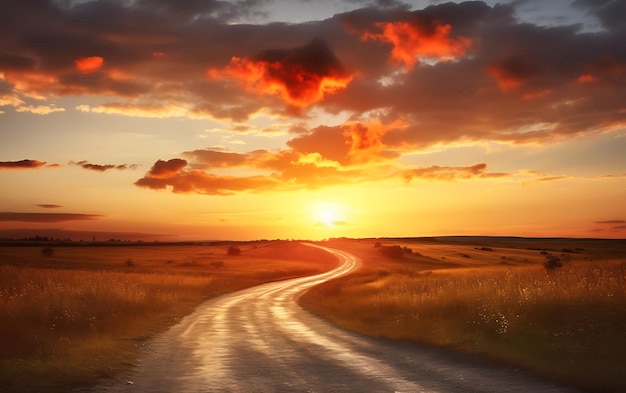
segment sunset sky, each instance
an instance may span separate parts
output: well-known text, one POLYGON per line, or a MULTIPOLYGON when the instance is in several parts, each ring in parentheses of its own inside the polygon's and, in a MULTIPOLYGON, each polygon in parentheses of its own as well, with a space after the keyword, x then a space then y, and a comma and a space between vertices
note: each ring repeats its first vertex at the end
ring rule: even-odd
POLYGON ((465 235, 626 238, 626 0, 538 0, 443 2, 439 1, 357 0, 347 1, 227 0, 31 0, 0 2, 0 237, 37 229, 78 239, 80 234, 157 239, 251 239, 465 235))

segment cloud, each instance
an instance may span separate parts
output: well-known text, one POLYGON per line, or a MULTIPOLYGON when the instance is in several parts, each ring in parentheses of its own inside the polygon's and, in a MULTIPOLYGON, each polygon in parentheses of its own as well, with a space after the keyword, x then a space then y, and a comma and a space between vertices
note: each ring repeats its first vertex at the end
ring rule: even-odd
POLYGON ((486 68, 485 72, 496 80, 499 86, 503 91, 507 91, 518 88, 524 84, 528 80, 538 73, 538 66, 532 61, 526 58, 513 56, 497 62, 487 67, 486 68))
POLYGON ((374 40, 392 44, 391 59, 398 63, 402 63, 407 70, 411 70, 420 59, 453 60, 465 56, 473 45, 471 39, 464 37, 451 37, 452 26, 448 24, 440 24, 435 20, 424 21, 423 19, 417 19, 410 21, 386 22, 375 23, 376 28, 381 32, 366 31, 362 36, 362 40, 374 40))
POLYGON ((138 164, 120 164, 116 165, 112 164, 105 164, 105 165, 89 163, 89 162, 83 160, 78 162, 70 161, 69 165, 79 166, 85 169, 90 170, 101 172, 105 172, 105 171, 113 169, 120 170, 133 170, 137 168, 138 164))
POLYGON ((88 112, 104 114, 113 114, 131 116, 136 117, 155 118, 180 117, 185 116, 190 114, 189 110, 178 106, 165 103, 105 103, 98 106, 91 106, 83 104, 75 107, 76 110, 83 112, 88 112))
POLYGON ((597 228, 593 231, 597 232, 612 231, 617 232, 626 231, 626 220, 616 219, 612 220, 607 220, 595 221, 594 224, 598 224, 602 225, 602 228, 597 228))
POLYGON ((140 187, 157 190, 171 189, 174 193, 194 193, 214 195, 224 195, 241 192, 262 192, 282 190, 316 189, 348 184, 378 181, 397 178, 409 182, 415 178, 442 181, 454 181, 464 179, 490 179, 511 176, 506 173, 488 172, 484 163, 466 167, 441 167, 437 166, 407 169, 407 165, 400 165, 396 161, 400 153, 387 150, 379 136, 390 130, 375 121, 370 123, 353 122, 334 127, 320 126, 306 132, 302 130, 287 143, 288 148, 273 151, 260 149, 242 153, 231 152, 220 148, 198 149, 181 153, 187 159, 175 158, 167 161, 158 160, 148 172, 134 184, 140 187), (253 176, 221 176, 220 171, 229 168, 242 168, 257 174, 253 176))
POLYGON ((344 68, 324 40, 316 39, 304 46, 292 49, 271 49, 262 51, 252 58, 245 58, 233 57, 227 67, 222 70, 211 68, 206 72, 210 79, 232 78, 241 82, 249 91, 262 95, 277 95, 287 104, 296 107, 306 107, 322 100, 325 96, 346 88, 353 77, 344 70, 344 68))
POLYGON ((623 1, 601 0, 577 0, 572 3, 575 6, 586 9, 600 20, 605 28, 613 30, 618 30, 626 27, 626 22, 623 17, 626 13, 626 5, 623 1))
POLYGON ((153 179, 167 179, 172 177, 179 173, 188 164, 186 160, 174 158, 167 161, 159 160, 153 165, 147 175, 148 176, 153 179))
POLYGON ((32 222, 47 223, 52 223, 70 221, 94 220, 99 219, 104 216, 91 214, 67 213, 40 213, 18 212, 0 212, 0 221, 32 222))
POLYGON ((89 74, 95 72, 101 68, 104 62, 103 58, 99 56, 91 56, 79 58, 74 61, 76 68, 79 72, 85 74, 89 74))
POLYGON ((64 206, 53 204, 37 204, 37 206, 43 208, 47 209, 51 209, 60 208, 64 206))
POLYGON ((492 173, 486 172, 487 164, 483 163, 479 163, 468 167, 450 167, 434 166, 417 168, 400 172, 398 173, 407 183, 416 178, 426 180, 439 180, 452 181, 465 179, 484 178, 497 178, 511 176, 506 173, 492 173))
POLYGON ((137 186, 157 190, 161 190, 171 187, 173 193, 195 193, 213 195, 224 195, 244 191, 272 189, 280 183, 271 177, 263 176, 239 177, 213 175, 197 170, 185 170, 187 162, 181 159, 172 159, 167 161, 159 160, 155 163, 149 172, 135 183, 137 186))
POLYGON ((57 108, 53 105, 39 105, 37 106, 29 105, 27 106, 19 106, 15 108, 15 112, 27 112, 40 115, 45 115, 56 112, 63 112, 66 110, 63 108, 57 108))
POLYGON ((34 169, 39 168, 47 164, 44 162, 36 160, 25 159, 18 161, 0 161, 0 170, 5 169, 34 169))
MULTIPOLYGON (((79 111, 140 117, 197 117, 242 122, 256 115, 271 116, 299 115, 301 121, 317 114, 354 115, 378 112, 386 132, 378 134, 369 129, 364 136, 380 143, 362 151, 374 152, 378 160, 390 153, 419 150, 430 146, 491 141, 514 144, 547 143, 612 131, 626 126, 626 88, 626 51, 624 47, 622 2, 579 0, 575 3, 599 18, 606 30, 591 33, 582 31, 580 26, 543 26, 520 22, 515 16, 520 2, 490 6, 480 1, 438 4, 411 11, 407 6, 384 7, 379 3, 322 20, 303 23, 277 23, 263 24, 235 23, 241 16, 261 13, 263 1, 190 1, 175 5, 163 0, 79 2, 40 0, 35 8, 27 2, 9 2, 2 13, 16 20, 30 20, 29 28, 15 23, 0 23, 0 37, 13 37, 0 51, 3 112, 20 109, 44 112, 57 109, 53 105, 25 106, 28 98, 90 95, 111 98, 107 104, 77 106, 79 111), (77 70, 76 59, 97 56, 104 60, 96 70, 97 59, 86 74, 77 70), (405 127, 391 127, 397 122, 404 122, 405 127)), ((367 160, 366 154, 356 155, 347 161, 367 160)), ((338 152, 316 152, 325 159, 338 152)))
POLYGON ((24 104, 24 101, 14 96, 8 95, 0 95, 0 107, 5 106, 9 106, 18 107, 24 104))

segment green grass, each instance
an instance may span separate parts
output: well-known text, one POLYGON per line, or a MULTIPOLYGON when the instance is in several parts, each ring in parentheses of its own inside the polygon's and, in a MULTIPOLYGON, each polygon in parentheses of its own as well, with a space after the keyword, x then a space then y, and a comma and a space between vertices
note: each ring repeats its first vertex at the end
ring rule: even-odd
POLYGON ((259 246, 242 246, 242 256, 227 256, 227 247, 175 246, 157 247, 55 247, 53 257, 43 255, 40 247, 0 247, 0 384, 2 392, 65 392, 77 387, 89 386, 101 378, 107 378, 134 364, 138 347, 142 340, 163 330, 191 312, 202 301, 218 295, 266 282, 325 271, 335 267, 337 260, 323 251, 293 243, 272 243, 259 246))
POLYGON ((363 269, 352 275, 320 285, 300 298, 304 306, 343 327, 369 335, 431 344, 482 356, 529 370, 548 379, 590 390, 613 392, 626 391, 626 273, 626 256, 605 259, 592 256, 589 252, 571 254, 571 262, 549 274, 542 266, 543 256, 538 251, 507 247, 484 251, 465 245, 412 245, 422 255, 411 255, 399 260, 381 257, 369 244, 348 245, 364 262, 363 269))

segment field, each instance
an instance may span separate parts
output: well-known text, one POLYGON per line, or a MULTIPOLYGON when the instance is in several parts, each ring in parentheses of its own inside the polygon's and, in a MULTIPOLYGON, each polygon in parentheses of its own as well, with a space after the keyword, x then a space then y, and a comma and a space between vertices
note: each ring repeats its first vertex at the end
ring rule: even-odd
POLYGON ((301 305, 343 327, 369 335, 430 344, 484 357, 499 363, 525 369, 550 380, 597 392, 626 392, 626 245, 624 241, 521 240, 509 239, 443 238, 445 239, 334 241, 333 246, 348 250, 361 257, 364 266, 352 275, 315 287, 301 298, 301 305), (549 256, 557 257, 563 266, 549 271, 543 265, 549 256), (390 251, 404 249, 394 257, 390 251))
POLYGON ((107 246, 0 246, 0 392, 65 392, 81 386, 88 386, 101 378, 111 377, 121 370, 134 364, 137 351, 144 339, 165 329, 190 312, 203 301, 221 294, 263 283, 330 270, 337 263, 336 259, 323 251, 295 243, 273 242, 237 244, 241 255, 229 255, 229 245, 107 246))

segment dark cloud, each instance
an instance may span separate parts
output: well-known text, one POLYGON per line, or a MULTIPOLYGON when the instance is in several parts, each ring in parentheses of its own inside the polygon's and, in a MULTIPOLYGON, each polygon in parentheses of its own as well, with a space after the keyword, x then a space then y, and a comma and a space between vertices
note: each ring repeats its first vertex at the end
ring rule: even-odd
POLYGON ((83 160, 78 162, 70 161, 69 165, 79 166, 85 169, 90 170, 101 172, 105 172, 105 171, 113 169, 120 170, 132 170, 137 168, 137 164, 120 164, 116 165, 112 164, 105 164, 105 165, 89 163, 89 162, 83 160))
MULTIPOLYGON (((579 0, 575 3, 599 17, 607 30, 592 33, 582 31, 580 26, 540 26, 516 20, 514 4, 490 6, 480 1, 434 5, 414 11, 387 1, 320 21, 258 25, 230 23, 246 13, 260 11, 264 1, 217 2, 213 1, 169 2, 164 0, 64 2, 38 0, 26 2, 3 2, 0 6, 0 59, 5 93, 22 98, 26 95, 105 95, 111 99, 98 106, 80 105, 78 111, 157 117, 193 116, 243 121, 256 114, 312 116, 317 111, 370 116, 367 129, 349 124, 299 132, 300 139, 292 139, 285 154, 319 155, 322 159, 348 166, 367 161, 383 161, 433 145, 485 141, 521 144, 544 143, 615 130, 626 125, 626 46, 626 33, 621 16, 625 2, 579 0), (30 20, 26 26, 19 20, 30 20)), ((206 159, 195 159, 187 171, 229 164, 238 157, 211 152, 206 159)))
POLYGON ((60 208, 64 206, 53 204, 37 204, 37 206, 43 208, 47 209, 51 209, 60 208))
POLYGON ((5 169, 34 169, 39 168, 47 164, 44 162, 36 160, 25 159, 18 161, 0 161, 0 170, 5 169))
POLYGON ((595 221, 594 224, 599 224, 603 226, 600 228, 596 228, 593 232, 604 232, 608 231, 613 232, 619 232, 626 231, 626 220, 616 219, 614 220, 607 220, 595 221))
POLYGON ((604 221, 595 221, 596 224, 626 224, 626 220, 606 220, 604 221))
POLYGON ((326 42, 318 38, 303 46, 292 49, 270 49, 262 51, 250 59, 245 58, 233 57, 229 65, 223 70, 209 68, 208 75, 211 79, 233 78, 243 83, 246 89, 257 94, 279 96, 288 106, 299 108, 306 107, 322 100, 324 96, 346 88, 353 77, 345 70, 326 42))
POLYGON ((104 216, 91 214, 67 213, 41 213, 19 212, 0 212, 0 221, 32 222, 47 223, 52 223, 68 221, 94 220, 102 218, 104 216))
POLYGON ((591 13, 598 17, 605 28, 615 30, 622 29, 622 30, 626 28, 626 18, 623 17, 626 15, 626 3, 622 0, 575 0, 572 5, 588 10, 591 13))

